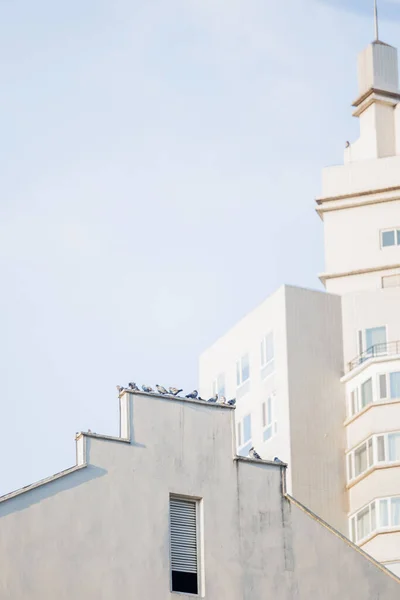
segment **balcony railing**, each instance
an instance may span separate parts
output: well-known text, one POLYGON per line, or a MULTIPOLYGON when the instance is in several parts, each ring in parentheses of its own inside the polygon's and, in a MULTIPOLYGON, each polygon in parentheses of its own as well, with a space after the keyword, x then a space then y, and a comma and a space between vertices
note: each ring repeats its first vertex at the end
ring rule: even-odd
POLYGON ((400 354, 400 341, 395 341, 393 342, 388 342, 376 344, 372 346, 360 354, 358 356, 348 363, 348 371, 350 371, 369 360, 376 357, 388 355, 393 355, 400 354))

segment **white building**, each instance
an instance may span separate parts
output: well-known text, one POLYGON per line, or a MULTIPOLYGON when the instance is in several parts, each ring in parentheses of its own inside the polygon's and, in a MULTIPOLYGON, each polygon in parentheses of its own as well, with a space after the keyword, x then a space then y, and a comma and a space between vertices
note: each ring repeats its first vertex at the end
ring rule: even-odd
POLYGON ((328 294, 290 287, 281 288, 206 351, 200 358, 200 391, 204 397, 216 390, 224 395, 237 397, 237 429, 239 453, 246 454, 253 443, 264 458, 276 456, 289 463, 288 486, 295 496, 347 535, 378 560, 400 575, 400 102, 397 49, 375 40, 359 57, 359 97, 354 103, 354 115, 360 119, 360 138, 345 149, 344 165, 323 169, 322 196, 317 199, 317 210, 324 224, 326 267, 321 277, 328 294))
POLYGON ((235 457, 234 410, 229 407, 171 397, 125 392, 120 399, 120 438, 85 432, 77 435, 77 464, 70 469, 0 498, 0 599, 5 600, 109 600, 119 598, 146 600, 189 599, 197 596, 209 600, 258 600, 363 599, 398 600, 400 590, 400 580, 312 513, 303 505, 285 493, 285 465, 235 457))

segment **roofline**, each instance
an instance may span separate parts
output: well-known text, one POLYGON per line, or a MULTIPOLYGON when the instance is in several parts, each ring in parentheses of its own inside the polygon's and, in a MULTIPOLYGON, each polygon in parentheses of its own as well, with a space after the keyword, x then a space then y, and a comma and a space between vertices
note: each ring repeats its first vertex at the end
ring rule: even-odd
POLYGON ((300 502, 286 492, 285 496, 288 501, 296 506, 321 525, 343 541, 349 546, 362 555, 373 564, 387 575, 388 575, 398 583, 400 584, 400 578, 396 576, 393 572, 377 561, 370 555, 333 527, 300 502))
POLYGON ((351 276, 362 275, 362 274, 378 272, 382 271, 386 271, 400 268, 400 263, 396 263, 392 265, 385 265, 355 270, 344 272, 334 273, 328 274, 330 273, 323 273, 319 275, 319 278, 323 284, 328 280, 351 276))
MULTIPOLYGON (((226 403, 214 402, 208 402, 208 400, 193 399, 180 396, 168 395, 164 395, 152 392, 151 393, 140 391, 136 391, 129 389, 123 389, 125 390, 119 395, 120 399, 126 392, 133 395, 141 395, 145 397, 151 397, 159 399, 189 403, 195 404, 203 406, 206 405, 210 407, 216 407, 226 409, 235 410, 236 407, 230 405, 226 403)), ((110 436, 106 436, 107 439, 114 439, 120 442, 122 438, 113 438, 110 436)), ((102 436, 94 433, 94 437, 104 437, 102 436)), ((91 432, 87 435, 93 436, 91 432)))
POLYGON ((16 497, 24 493, 28 492, 64 477, 82 469, 87 467, 87 464, 83 464, 79 465, 76 465, 38 481, 11 492, 0 497, 0 503, 1 503, 16 497))
POLYGON ((321 204, 337 200, 343 200, 357 197, 362 196, 367 196, 387 192, 400 191, 400 186, 394 186, 392 187, 375 189, 373 190, 367 190, 349 193, 335 196, 327 197, 317 197, 315 200, 317 204, 321 204))

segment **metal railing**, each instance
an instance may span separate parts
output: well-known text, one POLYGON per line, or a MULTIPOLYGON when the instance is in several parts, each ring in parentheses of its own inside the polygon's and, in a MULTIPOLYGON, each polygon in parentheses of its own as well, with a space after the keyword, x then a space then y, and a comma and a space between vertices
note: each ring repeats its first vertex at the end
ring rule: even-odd
POLYGON ((351 361, 348 364, 348 371, 352 370, 361 364, 373 358, 381 356, 389 355, 393 355, 400 354, 400 341, 395 341, 393 342, 388 342, 376 344, 367 349, 351 361))

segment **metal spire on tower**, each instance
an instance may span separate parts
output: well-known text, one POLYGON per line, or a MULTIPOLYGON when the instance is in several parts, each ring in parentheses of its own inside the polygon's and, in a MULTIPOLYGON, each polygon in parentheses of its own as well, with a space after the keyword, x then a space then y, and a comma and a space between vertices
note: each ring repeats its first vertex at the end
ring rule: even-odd
POLYGON ((377 0, 374 0, 374 15, 375 35, 375 41, 379 41, 379 30, 378 11, 377 0))

